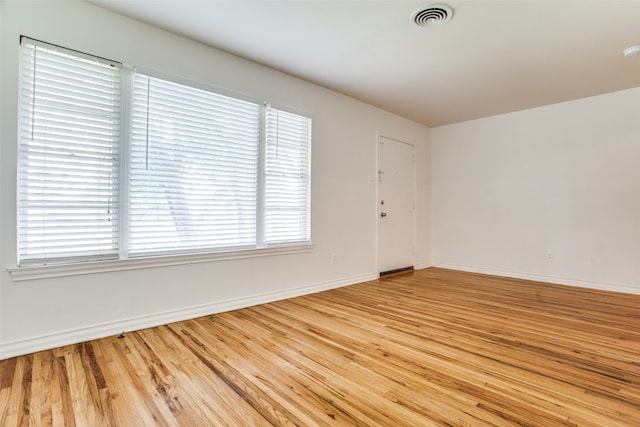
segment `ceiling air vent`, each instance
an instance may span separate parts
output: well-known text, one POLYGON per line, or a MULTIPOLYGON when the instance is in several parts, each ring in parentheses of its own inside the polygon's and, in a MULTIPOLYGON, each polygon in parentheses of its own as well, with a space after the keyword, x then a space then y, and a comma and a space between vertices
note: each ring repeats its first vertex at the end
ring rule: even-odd
POLYGON ((425 8, 418 9, 411 15, 411 19, 417 26, 424 26, 434 24, 443 24, 447 22, 453 17, 453 9, 447 5, 432 5, 425 8))

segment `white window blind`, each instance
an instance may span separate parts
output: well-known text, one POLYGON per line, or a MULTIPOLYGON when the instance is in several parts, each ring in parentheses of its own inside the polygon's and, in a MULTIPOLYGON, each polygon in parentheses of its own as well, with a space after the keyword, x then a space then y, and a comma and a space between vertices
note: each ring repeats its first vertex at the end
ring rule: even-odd
POLYGON ((18 258, 20 265, 37 264, 83 259, 117 258, 119 208, 118 204, 120 123, 121 69, 119 64, 23 38, 21 49, 21 77, 19 99, 19 130, 17 207, 18 241, 18 258))
POLYGON ((263 248, 275 245, 310 242, 310 178, 311 118, 147 75, 131 73, 118 63, 23 37, 21 41, 21 61, 19 101, 17 211, 19 266, 70 263, 83 261, 263 248))
POLYGON ((266 115, 265 146, 265 191, 264 202, 265 231, 265 244, 300 242, 310 241, 310 160, 311 138, 311 119, 306 117, 267 107, 266 115))
POLYGON ((260 138, 260 106, 255 104, 143 75, 138 73, 134 79, 133 92, 129 184, 128 254, 132 256, 223 248, 251 247, 256 245, 256 220, 259 142, 260 138))

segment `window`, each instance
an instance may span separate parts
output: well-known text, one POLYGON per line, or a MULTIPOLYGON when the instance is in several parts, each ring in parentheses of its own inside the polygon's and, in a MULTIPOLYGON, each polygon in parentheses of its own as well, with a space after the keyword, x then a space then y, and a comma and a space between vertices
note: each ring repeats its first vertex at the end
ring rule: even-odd
POLYGON ((257 103, 238 99, 129 70, 119 64, 23 38, 20 105, 18 205, 19 265, 36 265, 81 261, 262 248, 285 244, 308 243, 310 239, 310 162, 311 122, 309 118, 257 103))
POLYGON ((48 259, 100 259, 117 257, 119 248, 118 233, 119 218, 118 193, 120 154, 120 95, 121 65, 23 39, 22 45, 19 120, 18 196, 18 251, 21 264, 38 263, 48 259))
POLYGON ((268 108, 266 112, 265 193, 265 240, 267 244, 271 243, 304 241, 309 239, 310 233, 310 154, 311 122, 308 118, 275 109, 268 108))
POLYGON ((136 75, 134 81, 131 135, 129 190, 128 253, 132 255, 188 249, 250 247, 256 245, 256 222, 258 170, 258 152, 260 136, 260 106, 258 105, 142 75, 136 75))

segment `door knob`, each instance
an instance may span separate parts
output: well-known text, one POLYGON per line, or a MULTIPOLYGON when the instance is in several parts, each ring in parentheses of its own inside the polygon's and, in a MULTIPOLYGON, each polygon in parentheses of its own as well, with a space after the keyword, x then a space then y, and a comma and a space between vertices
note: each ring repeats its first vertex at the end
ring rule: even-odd
POLYGON ((386 217, 387 215, 387 213, 385 212, 381 212, 380 216, 382 217, 386 217))

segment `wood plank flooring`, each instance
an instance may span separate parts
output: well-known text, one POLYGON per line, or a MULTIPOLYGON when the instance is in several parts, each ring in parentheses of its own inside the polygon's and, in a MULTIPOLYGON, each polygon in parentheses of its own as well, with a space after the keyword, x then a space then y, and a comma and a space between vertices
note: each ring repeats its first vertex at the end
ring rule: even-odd
POLYGON ((122 339, 111 337, 0 361, 0 427, 54 425, 77 426, 406 426, 640 426, 640 296, 523 281, 433 268, 311 295, 129 333, 122 339))

